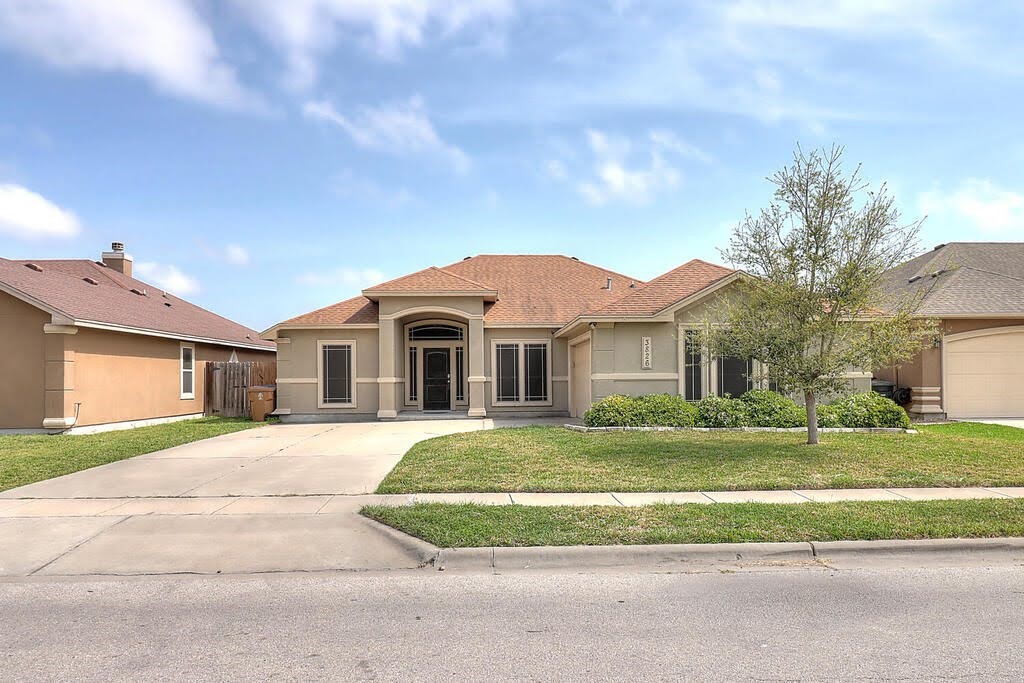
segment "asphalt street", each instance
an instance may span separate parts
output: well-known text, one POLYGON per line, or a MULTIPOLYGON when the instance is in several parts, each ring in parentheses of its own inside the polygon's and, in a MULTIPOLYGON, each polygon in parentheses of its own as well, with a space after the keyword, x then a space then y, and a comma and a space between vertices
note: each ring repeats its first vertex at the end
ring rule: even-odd
POLYGON ((441 680, 452 677, 467 680, 1021 680, 1024 676, 1024 567, 866 570, 795 569, 683 574, 633 573, 569 573, 459 574, 429 571, 274 574, 211 577, 175 576, 129 578, 18 578, 0 582, 0 680, 441 680))

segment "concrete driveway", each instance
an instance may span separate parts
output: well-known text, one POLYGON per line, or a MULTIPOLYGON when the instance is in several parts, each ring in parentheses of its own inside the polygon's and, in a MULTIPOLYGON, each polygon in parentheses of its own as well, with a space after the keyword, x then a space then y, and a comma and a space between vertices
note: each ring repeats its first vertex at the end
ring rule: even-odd
POLYGON ((226 435, 128 459, 0 493, 0 575, 203 573, 419 567, 424 547, 357 514, 358 508, 373 500, 372 491, 414 443, 433 436, 520 424, 487 419, 310 425, 276 425, 226 435))

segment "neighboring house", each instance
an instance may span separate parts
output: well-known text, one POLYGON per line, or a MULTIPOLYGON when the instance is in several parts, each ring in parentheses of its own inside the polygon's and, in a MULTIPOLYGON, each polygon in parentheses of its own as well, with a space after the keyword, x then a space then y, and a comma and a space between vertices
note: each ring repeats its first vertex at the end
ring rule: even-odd
POLYGON ((259 334, 132 277, 132 259, 117 242, 99 263, 88 260, 0 260, 0 376, 5 380, 0 399, 0 430, 61 430, 201 415, 204 411, 204 360, 273 360, 274 344, 260 339, 259 334))
POLYGON ((912 390, 908 411, 913 419, 955 419, 989 417, 1024 417, 1024 243, 982 243, 958 242, 942 245, 887 272, 887 285, 891 291, 904 294, 917 294, 922 297, 920 314, 938 321, 942 335, 939 343, 901 366, 876 371, 876 375, 912 390))
MULTIPOLYGON (((362 295, 279 323, 263 334, 278 343, 278 413, 288 420, 392 419, 406 413, 455 410, 476 418, 491 414, 582 415, 593 402, 613 393, 631 394, 670 393, 696 400, 708 394, 737 396, 752 387, 759 374, 744 358, 709 358, 698 333, 707 304, 724 293, 742 273, 695 259, 647 283, 562 255, 479 255, 441 268, 433 267, 364 290, 362 295)), ((851 373, 858 390, 870 387, 870 373, 851 373)))

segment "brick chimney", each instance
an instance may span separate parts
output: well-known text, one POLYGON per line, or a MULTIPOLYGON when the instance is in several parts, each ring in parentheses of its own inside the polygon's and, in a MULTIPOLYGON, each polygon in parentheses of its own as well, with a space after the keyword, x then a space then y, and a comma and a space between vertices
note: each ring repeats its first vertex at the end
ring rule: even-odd
POLYGON ((111 251, 102 253, 102 262, 108 267, 124 274, 129 277, 132 277, 132 270, 133 260, 131 256, 125 253, 123 242, 113 242, 111 245, 111 251))

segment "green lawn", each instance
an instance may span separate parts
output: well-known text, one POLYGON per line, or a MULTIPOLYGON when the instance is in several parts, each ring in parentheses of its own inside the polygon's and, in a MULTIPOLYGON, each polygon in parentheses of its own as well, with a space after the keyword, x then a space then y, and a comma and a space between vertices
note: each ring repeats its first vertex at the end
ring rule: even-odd
POLYGON ((513 492, 662 491, 951 486, 1024 486, 1024 429, 974 423, 921 426, 919 434, 823 433, 820 446, 806 446, 803 433, 725 432, 638 432, 578 433, 558 427, 534 427, 471 432, 440 437, 416 444, 379 486, 378 493, 427 492, 513 492))
POLYGON ((786 504, 713 504, 659 505, 629 508, 615 507, 550 507, 426 504, 404 507, 371 506, 362 509, 364 515, 441 547, 461 547, 755 542, 1005 537, 1024 536, 1024 499, 818 503, 786 504))
POLYGON ((262 424, 239 418, 208 417, 133 429, 84 435, 18 435, 0 436, 0 490, 5 490, 150 452, 214 436, 256 427, 262 424))

